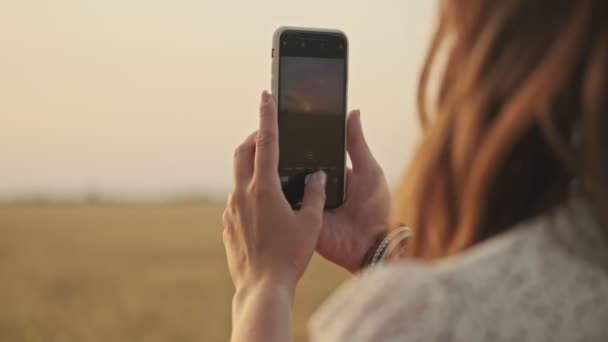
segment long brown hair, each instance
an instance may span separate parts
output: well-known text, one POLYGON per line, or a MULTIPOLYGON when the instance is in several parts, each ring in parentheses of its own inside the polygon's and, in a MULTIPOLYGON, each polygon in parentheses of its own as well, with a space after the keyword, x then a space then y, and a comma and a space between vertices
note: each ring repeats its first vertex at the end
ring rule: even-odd
POLYGON ((608 211, 608 18, 608 1, 602 0, 443 0, 440 6, 440 19, 420 78, 418 108, 424 132, 422 141, 396 197, 393 220, 407 223, 415 232, 408 251, 414 257, 437 258, 457 253, 476 243, 510 228, 515 224, 556 206, 568 196, 571 183, 575 178, 585 193, 600 210, 608 211), (429 89, 435 79, 433 100, 429 102, 429 89), (433 77, 441 65, 439 77, 433 77))

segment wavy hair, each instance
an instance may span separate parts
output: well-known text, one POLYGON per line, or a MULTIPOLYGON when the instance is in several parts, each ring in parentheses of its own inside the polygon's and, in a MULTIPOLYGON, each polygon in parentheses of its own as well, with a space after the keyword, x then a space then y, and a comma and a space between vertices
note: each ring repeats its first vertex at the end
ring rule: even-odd
POLYGON ((423 130, 423 138, 396 196, 392 220, 407 223, 415 233, 409 247, 411 257, 438 258, 457 253, 474 244, 508 229, 517 223, 551 209, 566 199, 574 179, 599 212, 608 213, 608 20, 604 17, 608 10, 608 0, 507 0, 445 0, 440 3, 440 19, 419 80, 418 109, 423 130))

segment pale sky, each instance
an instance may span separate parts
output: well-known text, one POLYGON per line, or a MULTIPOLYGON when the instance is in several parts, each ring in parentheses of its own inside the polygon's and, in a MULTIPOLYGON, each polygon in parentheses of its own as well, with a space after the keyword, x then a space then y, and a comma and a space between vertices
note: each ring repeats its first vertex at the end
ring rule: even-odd
POLYGON ((349 108, 361 108, 364 128, 370 145, 392 184, 400 177, 416 143, 419 130, 414 104, 417 76, 436 20, 434 0, 357 0, 257 1, 159 0, 1 0, 0 5, 0 198, 31 194, 70 195, 94 190, 114 196, 151 197, 190 192, 204 192, 221 197, 230 189, 232 156, 235 146, 256 128, 259 93, 270 86, 270 54, 272 33, 277 26, 285 25, 336 28, 345 31, 350 41, 349 108))

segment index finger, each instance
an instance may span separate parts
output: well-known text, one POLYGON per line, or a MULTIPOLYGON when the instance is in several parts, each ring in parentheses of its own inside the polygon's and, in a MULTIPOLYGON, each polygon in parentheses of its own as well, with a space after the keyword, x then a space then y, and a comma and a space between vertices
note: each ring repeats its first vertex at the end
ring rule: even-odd
POLYGON ((245 141, 235 150, 234 157, 233 175, 235 187, 238 188, 246 184, 248 184, 251 179, 253 173, 254 167, 255 141, 257 135, 257 131, 247 137, 245 141))
POLYGON ((278 177, 279 149, 278 115, 275 101, 267 91, 263 91, 260 109, 260 124, 258 134, 256 141, 255 170, 255 176, 259 179, 271 180, 278 177))

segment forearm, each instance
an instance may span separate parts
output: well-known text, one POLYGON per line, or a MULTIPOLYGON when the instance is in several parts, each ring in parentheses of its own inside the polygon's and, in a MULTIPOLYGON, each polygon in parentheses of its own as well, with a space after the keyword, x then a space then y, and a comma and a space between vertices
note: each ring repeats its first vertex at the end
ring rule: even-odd
POLYGON ((232 314, 233 320, 232 335, 231 342, 287 342, 292 341, 292 311, 294 292, 293 287, 277 284, 276 282, 266 281, 247 288, 238 290, 235 294, 233 300, 232 314))

